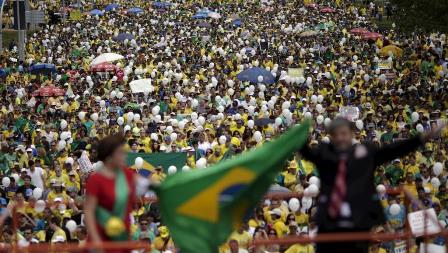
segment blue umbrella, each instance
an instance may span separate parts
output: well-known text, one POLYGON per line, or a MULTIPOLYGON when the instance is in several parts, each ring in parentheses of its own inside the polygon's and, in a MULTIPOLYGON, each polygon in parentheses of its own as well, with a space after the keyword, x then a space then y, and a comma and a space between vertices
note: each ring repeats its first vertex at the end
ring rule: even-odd
POLYGON ((153 7, 158 8, 168 8, 172 6, 173 4, 169 2, 159 2, 157 1, 152 3, 153 7))
POLYGON ((122 42, 126 40, 130 40, 134 39, 134 36, 132 34, 128 33, 121 33, 119 34, 112 39, 115 41, 117 41, 122 42))
POLYGON ((104 14, 101 10, 95 9, 91 11, 90 10, 89 14, 95 16, 103 16, 104 14))
POLYGON ((0 69, 0 77, 4 77, 7 76, 7 71, 4 69, 0 69))
POLYGON ((105 8, 105 10, 106 12, 113 11, 119 8, 120 7, 119 4, 114 3, 107 5, 105 8))
POLYGON ((202 13, 197 13, 191 18, 196 19, 206 19, 208 18, 208 14, 202 13))
POLYGON ((255 49, 251 47, 245 47, 244 50, 245 48, 245 53, 251 53, 252 51, 256 52, 256 49, 255 49))
POLYGON ((128 8, 127 13, 134 14, 139 14, 144 12, 143 9, 136 7, 134 7, 129 9, 128 8))
POLYGON ((232 24, 234 25, 232 26, 239 27, 242 25, 242 20, 241 19, 238 19, 234 20, 232 24))
POLYGON ((56 68, 54 64, 49 64, 39 63, 41 64, 36 64, 30 67, 29 71, 33 74, 44 74, 48 75, 49 74, 56 73, 56 68))
POLYGON ((241 72, 237 75, 238 80, 243 81, 248 81, 252 83, 256 83, 271 84, 275 83, 275 78, 272 74, 272 73, 265 69, 257 67, 253 67, 245 70, 241 72), (261 81, 258 80, 259 76, 263 76, 263 80, 261 81))

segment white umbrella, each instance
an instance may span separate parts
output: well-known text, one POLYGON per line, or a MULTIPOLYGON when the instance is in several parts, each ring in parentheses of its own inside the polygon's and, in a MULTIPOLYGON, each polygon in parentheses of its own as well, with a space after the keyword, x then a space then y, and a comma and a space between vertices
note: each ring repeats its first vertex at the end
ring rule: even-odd
POLYGON ((209 12, 208 15, 210 18, 217 19, 221 18, 221 15, 219 13, 215 12, 209 12))
POLYGON ((125 58, 124 57, 124 56, 114 53, 104 53, 95 58, 90 64, 90 66, 97 65, 106 62, 112 62, 117 61, 125 58))
POLYGON ((146 93, 144 92, 150 93, 154 91, 154 87, 151 84, 152 80, 150 79, 138 79, 140 80, 135 80, 129 83, 132 93, 146 93))

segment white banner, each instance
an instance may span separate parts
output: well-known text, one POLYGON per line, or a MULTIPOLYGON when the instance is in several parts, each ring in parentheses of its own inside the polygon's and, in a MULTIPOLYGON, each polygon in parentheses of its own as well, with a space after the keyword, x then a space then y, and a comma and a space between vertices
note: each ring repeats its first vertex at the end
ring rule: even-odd
POLYGON ((418 237, 424 235, 426 232, 426 235, 430 235, 439 233, 441 230, 435 211, 433 208, 425 210, 409 213, 408 215, 408 219, 411 229, 413 235, 418 237))

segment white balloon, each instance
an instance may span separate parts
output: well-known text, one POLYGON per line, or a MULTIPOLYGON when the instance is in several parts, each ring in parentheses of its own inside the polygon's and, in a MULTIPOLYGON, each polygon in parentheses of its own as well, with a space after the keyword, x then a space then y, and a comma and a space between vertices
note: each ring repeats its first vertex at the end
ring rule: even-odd
POLYGON ((310 176, 309 183, 309 184, 318 186, 319 188, 320 186, 320 179, 318 177, 314 176, 312 176, 311 178, 310 176))
POLYGON ((319 98, 315 95, 313 95, 311 96, 311 100, 313 103, 317 103, 318 99, 319 98))
POLYGON ((85 118, 86 112, 82 112, 82 111, 78 113, 78 116, 80 120, 83 120, 85 118))
POLYGON ((172 126, 167 126, 166 128, 166 132, 169 134, 173 133, 174 130, 172 126))
POLYGON ((289 201, 288 205, 290 210, 295 213, 296 212, 300 209, 300 203, 298 199, 296 198, 291 198, 289 201))
POLYGON ((197 160, 196 163, 196 168, 201 169, 206 168, 207 166, 207 160, 205 158, 201 158, 197 160))
POLYGON ((185 121, 180 121, 178 124, 179 129, 183 130, 184 129, 186 124, 185 121))
POLYGON ((433 168, 433 172, 435 176, 438 176, 442 174, 443 170, 443 164, 440 162, 436 162, 435 164, 434 162, 433 168))
POLYGON ((124 118, 123 117, 119 117, 117 120, 118 125, 122 126, 124 123, 124 118))
POLYGON ((61 139, 58 143, 57 148, 58 151, 62 151, 66 146, 66 141, 62 140, 61 139))
POLYGON ((154 116, 159 114, 160 110, 160 108, 158 105, 152 108, 152 113, 154 116))
POLYGON ((46 206, 46 204, 44 200, 37 200, 34 206, 34 210, 38 213, 39 213, 43 212, 46 206))
POLYGON ((121 92, 118 92, 116 96, 118 99, 122 99, 124 95, 123 92, 119 91, 121 92))
POLYGON ((324 122, 324 118, 323 115, 318 115, 316 119, 317 124, 320 125, 324 122))
POLYGON ((392 204, 389 209, 389 213, 394 216, 399 214, 401 210, 401 206, 398 204, 392 204))
POLYGON ((199 116, 198 118, 199 124, 203 126, 204 125, 206 120, 205 119, 203 116, 199 116))
POLYGON ((64 130, 67 126, 68 124, 66 120, 61 120, 60 125, 61 130, 64 130))
POLYGON ((439 188, 441 184, 440 180, 436 177, 433 177, 430 182, 431 182, 432 185, 437 191, 438 189, 439 188))
POLYGON ((43 190, 41 188, 37 187, 33 190, 32 196, 33 194, 33 198, 37 200, 41 198, 43 193, 43 190))
POLYGON ((7 187, 9 187, 11 181, 9 177, 3 177, 2 182, 2 186, 6 188, 7 187))
POLYGON ((132 112, 128 112, 127 115, 127 122, 132 122, 134 118, 134 113, 132 112))
POLYGON ((417 132, 422 133, 424 132, 424 128, 422 124, 417 124, 416 128, 417 132))
POLYGON ((418 121, 419 120, 419 116, 418 112, 413 112, 411 115, 412 120, 414 123, 418 121))
POLYGON ((317 185, 313 184, 312 184, 307 187, 309 195, 309 196, 314 198, 315 196, 316 198, 319 193, 319 189, 317 185))
POLYGON ((386 187, 382 184, 381 184, 377 186, 376 189, 378 193, 382 195, 386 193, 386 187))
POLYGON ((176 141, 178 136, 176 132, 175 134, 174 132, 170 134, 170 137, 171 141, 175 142, 176 141))
POLYGON ((312 119, 312 115, 311 112, 305 112, 304 116, 306 120, 307 119, 312 119))
POLYGON ((188 166, 186 165, 182 167, 182 172, 186 172, 191 170, 192 169, 188 166))
POLYGON ((196 108, 199 104, 199 101, 197 99, 193 99, 191 103, 192 108, 196 108))
POLYGON ((301 201, 302 205, 303 208, 307 209, 311 208, 313 200, 311 199, 313 198, 307 197, 303 197, 301 201))
POLYGON ((254 120, 248 120, 247 124, 250 129, 253 129, 254 127, 254 120))
POLYGON ((72 233, 76 231, 77 225, 75 221, 73 220, 69 220, 68 222, 67 220, 66 227, 71 233, 72 233))
POLYGON ((158 135, 155 133, 151 133, 150 137, 151 139, 152 140, 157 141, 158 139, 158 135))
POLYGON ((329 118, 325 118, 324 122, 324 126, 328 128, 329 127, 331 123, 331 119, 329 118))
POLYGON ((223 145, 224 144, 225 144, 227 140, 226 136, 223 135, 219 137, 219 144, 223 145))
POLYGON ((137 157, 135 160, 135 166, 138 170, 139 169, 143 168, 144 162, 143 158, 141 157, 137 157))
POLYGON ((167 170, 168 175, 171 175, 176 173, 177 171, 177 170, 176 166, 172 166, 174 165, 168 167, 168 172, 167 170))
POLYGON ((275 125, 277 126, 281 126, 283 121, 281 121, 283 120, 279 117, 275 119, 275 125))
POLYGON ((363 130, 364 126, 364 125, 363 121, 359 119, 359 120, 356 121, 355 124, 358 129, 359 130, 363 130))
POLYGON ((98 117, 98 113, 94 113, 90 115, 92 116, 90 118, 94 121, 96 122, 97 121, 99 116, 98 117))

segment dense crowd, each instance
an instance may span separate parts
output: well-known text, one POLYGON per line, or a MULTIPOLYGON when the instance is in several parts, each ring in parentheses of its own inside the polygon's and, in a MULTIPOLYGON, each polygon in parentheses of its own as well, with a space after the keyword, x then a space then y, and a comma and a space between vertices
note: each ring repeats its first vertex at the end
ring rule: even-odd
MULTIPOLYGON (((153 183, 160 183, 170 174, 208 167, 270 141, 290 127, 309 118, 313 123, 309 146, 330 141, 325 128, 337 115, 352 119, 357 129, 355 142, 369 141, 381 145, 408 138, 448 120, 448 50, 446 34, 406 34, 393 30, 379 30, 371 18, 379 10, 375 4, 357 5, 342 1, 317 3, 298 1, 225 1, 204 6, 190 1, 159 5, 147 0, 138 6, 122 2, 110 9, 107 4, 84 5, 82 19, 70 18, 76 7, 67 8, 67 20, 63 23, 50 22, 27 37, 25 61, 18 60, 17 46, 11 45, 1 53, 0 89, 2 94, 0 102, 1 138, 0 167, 2 182, 0 203, 2 228, 0 240, 4 245, 17 244, 85 242, 88 235, 84 224, 83 206, 86 178, 97 167, 95 149, 97 141, 110 134, 120 132, 126 136, 128 151, 136 153, 187 152, 187 164, 182 168, 155 168, 149 176, 153 183), (256 67, 252 81, 241 81, 240 72, 256 67), (14 232, 11 214, 14 207, 18 212, 19 226, 14 232), (116 57, 92 66, 97 57, 106 53, 116 57)), ((388 221, 375 232, 400 232, 406 227, 406 213, 433 208, 442 226, 446 227, 448 222, 447 201, 448 131, 412 155, 394 161, 376 172, 375 179, 388 221), (416 198, 410 202, 405 202, 404 194, 392 195, 385 192, 401 185, 416 198)), ((297 155, 281 170, 271 190, 303 193, 303 199, 267 200, 254 211, 252 218, 230 236, 229 242, 221 248, 222 252, 314 252, 313 245, 268 246, 255 249, 250 243, 256 239, 281 238, 291 235, 314 235, 317 229, 313 222, 319 179, 313 164, 297 155)), ((141 197, 133 212, 133 239, 153 244, 154 252, 177 251, 168 229, 163 223, 156 203, 148 194, 141 197)), ((370 252, 392 252, 406 243, 400 241, 374 243, 370 252)), ((41 1, 32 5, 49 13, 61 12, 55 1, 41 1)), ((433 244, 445 245, 444 237, 432 237, 433 244)), ((420 239, 411 241, 411 252, 416 252, 420 239)))

